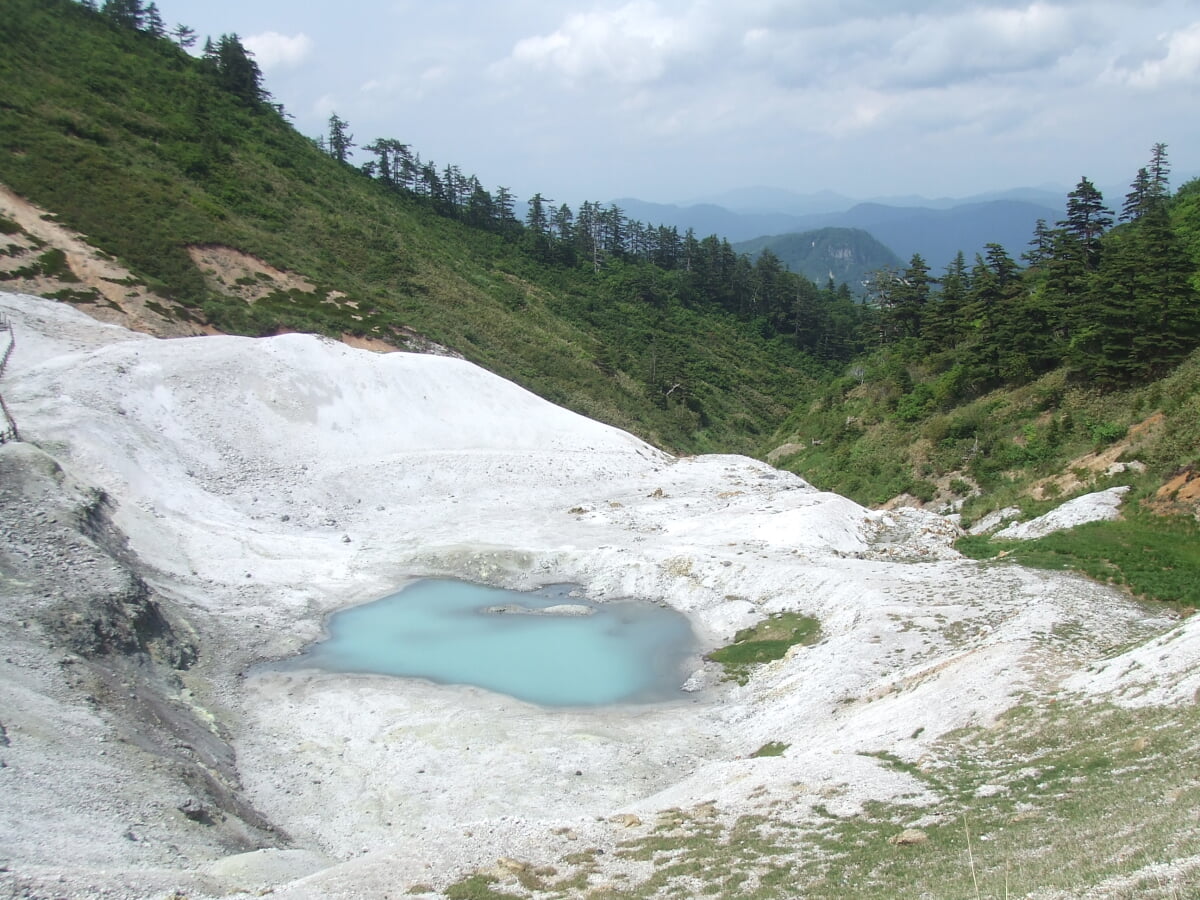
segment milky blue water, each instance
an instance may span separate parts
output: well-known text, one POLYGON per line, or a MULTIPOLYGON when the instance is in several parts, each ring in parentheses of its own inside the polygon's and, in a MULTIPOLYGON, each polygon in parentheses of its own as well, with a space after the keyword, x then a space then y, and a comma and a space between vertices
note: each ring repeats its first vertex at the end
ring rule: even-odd
POLYGON ((695 638, 687 619, 678 612, 645 602, 592 603, 568 596, 571 585, 556 585, 533 592, 515 592, 458 581, 432 579, 419 581, 377 601, 338 612, 328 621, 328 637, 310 648, 291 664, 339 672, 371 673, 427 679, 446 684, 469 684, 545 706, 582 706, 650 702, 680 698, 684 662, 695 650, 695 638), (532 611, 563 604, 590 607, 594 613, 582 616, 487 612, 489 607, 515 606, 532 611))

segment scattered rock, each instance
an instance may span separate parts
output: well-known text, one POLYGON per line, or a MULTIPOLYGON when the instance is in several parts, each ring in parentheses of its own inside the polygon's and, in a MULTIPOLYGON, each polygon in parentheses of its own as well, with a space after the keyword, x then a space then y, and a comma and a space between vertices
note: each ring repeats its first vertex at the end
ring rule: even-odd
POLYGON ((582 604, 558 604, 543 608, 527 607, 517 603, 511 603, 486 607, 481 611, 486 614, 499 615, 519 615, 542 616, 575 617, 584 617, 596 614, 595 608, 582 604))
POLYGON ((532 868, 530 863, 508 857, 502 857, 497 860, 497 869, 501 870, 507 873, 518 874, 522 874, 528 872, 532 868))
POLYGON ((188 797, 177 805, 177 809, 189 820, 203 824, 212 824, 212 819, 211 814, 207 807, 195 797, 188 797))
POLYGON ((1135 460, 1128 462, 1117 462, 1110 465, 1105 471, 1105 475, 1109 477, 1127 472, 1133 472, 1139 474, 1146 472, 1146 467, 1144 463, 1135 460))
POLYGON ((967 530, 970 535, 982 535, 995 530, 1008 521, 1020 516, 1021 512, 1020 507, 1006 507, 987 514, 967 530))
POLYGON ((1039 538, 1054 532, 1071 528, 1088 522, 1115 520, 1121 515, 1119 510, 1124 494, 1130 490, 1129 486, 1119 486, 1103 491, 1084 495, 1068 501, 1050 512, 1027 522, 1011 524, 994 535, 997 539, 1024 540, 1039 538))

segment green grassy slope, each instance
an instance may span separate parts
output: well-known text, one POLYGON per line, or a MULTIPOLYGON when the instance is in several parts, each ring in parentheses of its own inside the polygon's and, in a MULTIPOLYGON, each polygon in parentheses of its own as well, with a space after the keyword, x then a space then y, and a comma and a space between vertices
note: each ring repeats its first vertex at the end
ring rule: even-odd
POLYGON ((269 334, 281 328, 387 338, 407 327, 559 403, 675 450, 754 451, 794 404, 811 363, 780 340, 768 342, 750 327, 716 311, 689 309, 671 301, 656 308, 630 295, 618 260, 600 272, 539 266, 508 241, 434 214, 418 201, 396 194, 322 152, 270 106, 247 104, 218 88, 199 62, 166 41, 117 27, 69 0, 9 0, 0 27, 0 182, 51 212, 176 305, 175 315, 198 317, 235 334, 269 334), (313 293, 275 294, 251 305, 212 291, 186 251, 191 244, 229 246, 307 278, 318 287, 313 293), (331 290, 347 295, 330 303, 331 290))

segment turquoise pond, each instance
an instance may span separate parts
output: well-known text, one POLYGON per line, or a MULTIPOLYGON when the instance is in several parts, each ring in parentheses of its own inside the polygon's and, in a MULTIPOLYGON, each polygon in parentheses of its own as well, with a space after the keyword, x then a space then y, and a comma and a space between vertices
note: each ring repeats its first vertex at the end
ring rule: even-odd
POLYGON ((420 580, 385 598, 335 613, 327 623, 328 636, 287 664, 336 672, 380 674, 427 679, 439 683, 473 685, 540 705, 560 707, 652 702, 682 698, 683 663, 696 651, 696 639, 686 616, 648 602, 628 601, 598 604, 570 596, 574 585, 555 585, 531 592, 516 592, 452 580, 420 580))

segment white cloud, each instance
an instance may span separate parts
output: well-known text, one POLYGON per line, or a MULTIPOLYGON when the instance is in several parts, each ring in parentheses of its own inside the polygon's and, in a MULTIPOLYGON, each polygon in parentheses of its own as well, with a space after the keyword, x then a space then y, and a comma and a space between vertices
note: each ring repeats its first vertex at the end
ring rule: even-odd
POLYGON ((1167 84, 1200 81, 1200 22, 1196 22, 1163 36, 1161 40, 1166 44, 1166 54, 1160 58, 1147 61, 1135 69, 1126 70, 1120 73, 1128 84, 1140 88, 1153 88, 1167 84))
POLYGON ((1013 6, 972 6, 955 10, 909 12, 899 8, 812 24, 807 21, 776 21, 769 27, 759 24, 744 31, 742 64, 760 68, 767 77, 785 87, 822 87, 855 83, 893 94, 908 89, 940 88, 1009 73, 1022 73, 1049 69, 1094 43, 1100 34, 1088 8, 1072 9, 1040 1, 1013 6))
POLYGON ((573 83, 592 79, 627 84, 637 84, 653 81, 664 73, 671 61, 687 51, 693 42, 688 20, 661 12, 657 3, 636 0, 614 9, 571 14, 556 31, 519 40, 512 49, 508 62, 519 67, 555 72, 573 83))
POLYGON ((323 119, 327 118, 335 112, 337 104, 335 98, 329 94, 323 94, 311 103, 311 110, 312 114, 323 119))
POLYGON ((254 56, 259 65, 265 70, 269 70, 296 66, 308 59, 314 47, 314 43, 306 34, 301 33, 291 36, 271 31, 248 37, 243 41, 246 47, 254 56))
POLYGON ((938 85, 1000 73, 1042 70, 1071 54, 1093 36, 1086 11, 1071 11, 1039 2, 1017 9, 971 9, 954 16, 922 17, 892 45, 887 63, 881 72, 897 84, 938 85))
MULTIPOLYGON (((403 58, 408 120, 438 106, 416 106, 430 92, 463 91, 481 118, 501 109, 505 150, 520 161, 523 141, 540 170, 527 181, 543 190, 556 167, 546 146, 562 147, 586 134, 580 153, 593 161, 589 176, 621 182, 613 191, 636 192, 635 172, 645 170, 660 191, 669 179, 685 183, 688 169, 733 181, 817 177, 875 181, 922 176, 938 182, 943 164, 928 162, 939 155, 979 162, 994 156, 987 178, 1000 179, 998 166, 1070 156, 1041 148, 1053 138, 1074 145, 1081 120, 1123 121, 1139 143, 1160 139, 1161 127, 1141 136, 1160 106, 1149 90, 1135 112, 1122 106, 1132 92, 1112 89, 1119 71, 1126 86, 1136 74, 1147 86, 1200 76, 1200 34, 1185 0, 1095 0, 737 0, 558 0, 518 0, 529 15, 489 24, 489 43, 450 43, 446 49, 403 58), (848 176, 833 174, 874 154, 882 160, 848 176), (449 83, 442 80, 441 64, 453 68, 449 83)), ((573 185, 579 168, 557 178, 573 185)), ((1182 146, 1183 138, 1170 131, 1164 137, 1182 146)), ((1048 168, 1040 180, 1059 176, 1048 168)))

